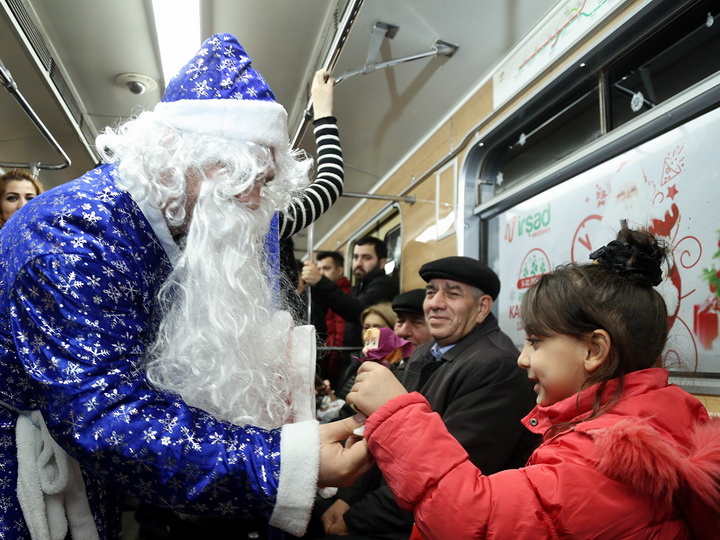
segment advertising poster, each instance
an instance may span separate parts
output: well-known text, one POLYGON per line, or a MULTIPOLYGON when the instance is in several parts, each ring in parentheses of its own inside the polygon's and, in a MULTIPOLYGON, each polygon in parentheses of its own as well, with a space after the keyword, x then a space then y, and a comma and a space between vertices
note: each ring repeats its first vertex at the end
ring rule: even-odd
POLYGON ((498 301, 498 313, 502 328, 521 346, 525 337, 520 320, 520 303, 527 289, 543 274, 562 264, 570 262, 586 263, 592 251, 614 239, 621 219, 628 219, 630 226, 646 226, 673 246, 672 257, 664 271, 665 279, 658 288, 667 303, 671 328, 669 341, 665 353, 666 366, 672 371, 694 373, 705 378, 720 379, 720 346, 718 317, 720 310, 720 133, 720 110, 715 110, 662 135, 518 205, 498 216, 498 270, 502 280, 502 287, 498 301))

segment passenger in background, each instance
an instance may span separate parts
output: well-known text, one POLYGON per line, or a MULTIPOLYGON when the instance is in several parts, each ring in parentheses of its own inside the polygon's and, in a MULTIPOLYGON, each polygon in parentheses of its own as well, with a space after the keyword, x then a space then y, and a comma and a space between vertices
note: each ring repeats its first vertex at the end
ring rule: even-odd
POLYGON ((382 327, 394 328, 397 318, 393 310, 390 302, 381 302, 365 309, 360 316, 360 324, 363 334, 365 330, 371 328, 384 328, 382 327))
MULTIPOLYGON (((334 282, 321 274, 316 264, 306 261, 302 271, 302 280, 312 288, 313 301, 317 301, 325 308, 332 310, 346 321, 343 342, 344 346, 355 346, 358 352, 362 349, 362 330, 359 320, 364 309, 381 302, 391 302, 397 293, 397 289, 391 277, 386 274, 384 267, 387 260, 387 248, 384 242, 374 237, 364 237, 356 242, 353 252, 353 273, 355 277, 355 283, 349 296, 334 282)), ((353 353, 345 353, 346 366, 353 353)))
MULTIPOLYGON (((459 440, 472 463, 494 472, 523 465, 538 441, 519 421, 534 407, 535 398, 532 385, 517 364, 518 351, 508 336, 501 331, 491 309, 500 289, 500 281, 494 272, 479 261, 466 257, 448 257, 424 264, 418 273, 427 283, 423 309, 433 341, 419 347, 413 352, 404 369, 394 373, 408 391, 417 391, 424 396, 452 434, 459 440)), ((378 469, 374 468, 350 487, 339 489, 336 500, 321 517, 327 535, 352 535, 356 538, 396 540, 409 538, 414 517, 400 508, 378 469)), ((403 445, 412 446, 415 441, 402 437, 403 445)), ((446 539, 463 537, 448 535, 446 539)), ((446 519, 455 513, 446 512, 446 519)))
MULTIPOLYGON (((362 332, 370 328, 394 328, 396 317, 393 311, 390 303, 384 302, 369 307, 363 311, 360 317, 360 323, 362 332)), ((337 393, 340 398, 344 399, 354 383, 356 372, 361 363, 359 358, 363 355, 359 354, 352 358, 350 363, 344 371, 337 393)))
MULTIPOLYGON (((326 406, 330 408, 330 412, 320 410, 319 420, 326 422, 351 416, 356 413, 349 407, 344 407, 332 402, 340 401, 344 402, 345 397, 354 384, 356 374, 361 362, 359 353, 351 358, 350 362, 343 373, 337 391, 334 391, 328 379, 324 380, 322 390, 330 399, 325 401, 326 406)), ((363 331, 370 328, 394 328, 396 317, 390 303, 380 303, 366 309, 362 312, 360 320, 363 331)))
POLYGON ((522 539, 553 538, 659 538, 718 538, 720 527, 720 420, 710 421, 704 406, 694 397, 668 381, 669 373, 661 367, 668 335, 667 308, 662 296, 655 289, 662 281, 662 266, 668 252, 649 232, 629 229, 624 222, 616 240, 589 255, 596 264, 569 264, 541 277, 524 295, 521 312, 527 340, 517 362, 535 384, 537 406, 523 420, 524 426, 545 439, 523 468, 492 475, 472 461, 437 416, 429 414, 433 405, 419 394, 407 394, 392 374, 379 365, 363 365, 348 400, 369 416, 364 433, 373 454, 403 508, 413 512, 420 534, 412 537, 433 540, 488 537, 522 539), (401 430, 413 438, 396 436, 401 430))
POLYGON ((44 191, 42 184, 28 171, 21 169, 12 169, 0 176, 0 227, 2 227, 12 215, 29 201, 44 191))
POLYGON ((432 337, 426 321, 423 306, 426 293, 424 289, 414 289, 407 292, 399 294, 393 299, 392 308, 396 315, 397 319, 394 327, 394 331, 397 336, 410 341, 413 346, 413 350, 422 345, 431 341, 432 337))
MULTIPOLYGON (((348 278, 344 276, 344 257, 338 251, 320 251, 316 257, 318 271, 325 277, 337 285, 342 292, 349 295, 351 290, 351 284, 348 278)), ((344 346, 345 319, 328 307, 324 314, 325 329, 324 334, 324 346, 329 347, 340 347, 344 346)), ((329 380, 331 385, 337 385, 344 367, 343 356, 341 350, 327 350, 319 360, 319 368, 323 379, 329 380)), ((323 311, 322 304, 316 302, 313 311, 323 311)))

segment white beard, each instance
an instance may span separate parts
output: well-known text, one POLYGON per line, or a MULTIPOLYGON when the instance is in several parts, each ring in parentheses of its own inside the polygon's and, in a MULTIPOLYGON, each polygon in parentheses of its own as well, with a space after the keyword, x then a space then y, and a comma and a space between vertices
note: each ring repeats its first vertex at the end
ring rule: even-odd
POLYGON ((265 428, 276 428, 292 420, 291 389, 295 387, 295 378, 289 358, 288 343, 293 320, 289 313, 280 311, 273 301, 277 296, 268 281, 264 247, 264 240, 273 212, 270 202, 262 196, 259 209, 251 210, 234 198, 224 196, 208 182, 203 182, 190 224, 182 255, 160 294, 160 306, 163 314, 157 337, 149 348, 148 379, 157 387, 180 395, 187 404, 203 409, 218 418, 240 425, 249 424, 265 428))

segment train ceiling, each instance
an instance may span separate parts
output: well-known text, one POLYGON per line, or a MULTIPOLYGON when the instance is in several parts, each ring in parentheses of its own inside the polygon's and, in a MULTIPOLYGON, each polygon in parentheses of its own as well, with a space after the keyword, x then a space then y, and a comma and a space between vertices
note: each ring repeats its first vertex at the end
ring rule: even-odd
MULTIPOLYGON (((96 159, 92 146, 97 132, 144 109, 151 109, 162 95, 163 81, 151 0, 0 0, 0 60, 14 81, 21 96, 72 161, 72 166, 56 170, 65 160, 43 136, 12 92, 0 87, 0 163, 41 163, 40 179, 50 187, 75 178, 94 165, 96 159), (137 72, 158 81, 158 88, 136 95, 115 81, 118 75, 137 72)), ((341 131, 347 170, 346 191, 367 194, 479 85, 496 63, 554 6, 555 0, 364 0, 336 63, 333 75, 360 70, 372 55, 373 30, 378 22, 397 27, 391 36, 375 42, 377 62, 407 57, 430 48, 439 40, 458 46, 452 55, 429 56, 344 80, 336 89, 335 109, 341 131)), ((236 35, 289 114, 291 138, 307 103, 311 75, 324 62, 350 0, 201 0, 201 32, 204 36, 225 31, 236 35)), ((317 244, 359 201, 344 198, 315 225, 313 236, 317 244)), ((315 148, 308 130, 298 144, 312 153, 315 148)), ((296 240, 297 249, 304 250, 306 238, 302 233, 296 240)))

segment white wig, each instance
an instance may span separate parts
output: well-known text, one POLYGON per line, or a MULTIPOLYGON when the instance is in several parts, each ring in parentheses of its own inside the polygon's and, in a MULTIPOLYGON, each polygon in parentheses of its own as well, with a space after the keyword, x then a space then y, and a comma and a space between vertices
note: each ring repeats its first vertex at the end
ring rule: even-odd
POLYGON ((118 170, 123 188, 131 192, 136 199, 148 197, 153 204, 163 209, 170 226, 181 226, 186 220, 186 178, 189 173, 220 165, 235 181, 228 189, 237 190, 236 194, 250 190, 257 178, 274 169, 274 180, 267 185, 266 194, 276 212, 285 208, 308 182, 312 160, 306 157, 302 151, 273 148, 245 140, 235 140, 219 135, 179 130, 160 120, 155 112, 147 111, 114 129, 108 128, 95 140, 98 150, 105 161, 118 163, 118 170))
POLYGON ((159 295, 161 321, 154 341, 148 346, 147 373, 149 381, 158 388, 179 394, 188 404, 202 408, 219 418, 238 424, 251 424, 268 428, 277 427, 291 420, 291 389, 297 387, 287 348, 292 322, 289 314, 277 311, 268 279, 264 241, 273 213, 287 204, 308 181, 309 161, 290 153, 248 142, 238 142, 212 135, 178 131, 158 122, 153 113, 143 113, 140 117, 98 138, 98 143, 107 159, 117 162, 121 187, 131 192, 136 199, 145 197, 164 212, 169 226, 182 228, 186 235, 181 242, 182 253, 159 295), (253 189, 258 178, 271 177, 275 178, 262 189, 259 207, 252 209, 235 197, 253 189))

